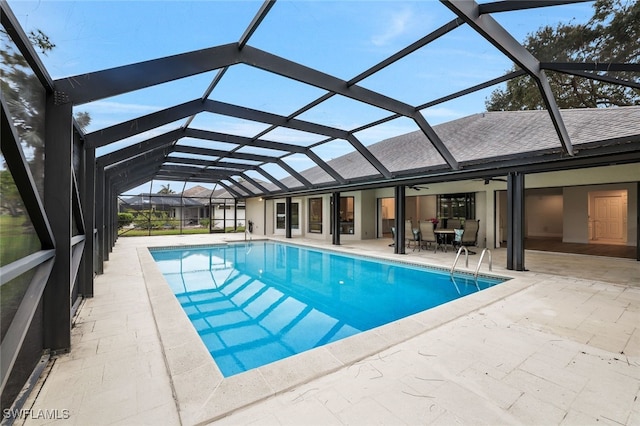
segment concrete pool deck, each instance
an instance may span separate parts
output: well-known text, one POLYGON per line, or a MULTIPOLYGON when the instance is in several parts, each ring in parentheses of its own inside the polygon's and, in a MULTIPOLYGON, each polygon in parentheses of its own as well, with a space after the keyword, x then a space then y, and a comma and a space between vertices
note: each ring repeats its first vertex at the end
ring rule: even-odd
MULTIPOLYGON (((214 420, 219 424, 640 424, 640 263, 633 260, 526 251, 527 272, 505 271, 505 250, 493 250, 493 274, 516 278, 509 282, 357 336, 224 380, 149 256, 147 247, 204 244, 243 239, 243 235, 226 234, 160 237, 120 238, 95 283, 95 297, 82 302, 72 330, 72 352, 54 357, 23 407, 37 413, 46 410, 68 410, 68 419, 27 418, 24 424, 206 424, 214 420)), ((450 268, 456 253, 424 251, 395 256, 387 240, 342 243, 338 250, 450 268)), ((293 242, 336 248, 324 242, 293 238, 293 242)), ((478 256, 471 256, 469 266, 474 269, 478 256)))

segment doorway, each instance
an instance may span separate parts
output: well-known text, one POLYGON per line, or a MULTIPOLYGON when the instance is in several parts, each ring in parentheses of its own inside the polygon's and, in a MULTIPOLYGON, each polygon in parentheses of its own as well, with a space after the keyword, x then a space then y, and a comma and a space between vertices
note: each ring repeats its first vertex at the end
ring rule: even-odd
POLYGON ((386 237, 390 238, 392 237, 391 228, 394 224, 395 218, 395 200, 392 196, 391 198, 378 198, 378 233, 377 237, 380 238, 386 237))
POLYGON ((625 245, 627 242, 627 211, 628 195, 626 190, 612 190, 610 191, 599 191, 589 192, 589 220, 588 222, 589 244, 616 244, 625 245))
MULTIPOLYGON (((286 202, 275 202, 275 230, 274 234, 286 234, 286 202)), ((292 233, 296 234, 300 234, 300 204, 299 200, 291 203, 291 225, 292 233)))

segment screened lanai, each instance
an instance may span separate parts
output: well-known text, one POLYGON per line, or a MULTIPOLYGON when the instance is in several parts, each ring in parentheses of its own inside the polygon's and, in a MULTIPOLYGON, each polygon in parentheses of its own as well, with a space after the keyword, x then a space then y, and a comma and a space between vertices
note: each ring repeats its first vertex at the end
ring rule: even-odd
MULTIPOLYGON (((407 186, 505 176, 508 190, 508 269, 523 270, 524 176, 531 173, 637 163, 640 157, 640 131, 635 123, 610 120, 611 132, 592 136, 568 131, 565 100, 558 96, 559 84, 607 85, 633 99, 640 89, 637 46, 629 52, 604 52, 601 57, 581 56, 574 50, 546 51, 534 57, 523 41, 544 25, 588 24, 597 2, 577 0, 475 2, 464 0, 398 2, 105 2, 24 2, 0 0, 3 27, 2 168, 11 178, 3 188, 2 216, 9 217, 2 229, 2 407, 9 407, 40 358, 41 346, 53 353, 70 350, 70 323, 80 299, 93 296, 93 276, 101 271, 117 238, 118 196, 154 182, 189 187, 200 184, 221 187, 238 200, 286 198, 307 194, 329 194, 339 198, 341 191, 383 187, 394 187, 398 254, 404 250, 404 199, 407 186), (474 132, 462 135, 468 146, 461 146, 459 135, 435 130, 438 125, 473 114, 482 114, 492 93, 518 78, 525 78, 541 101, 544 117, 537 123, 554 136, 524 149, 518 146, 518 135, 506 135, 490 150, 478 149, 474 132), (395 151, 373 149, 379 141, 417 132, 421 136, 410 144, 416 164, 398 161, 395 151), (42 32, 56 47, 46 47, 42 32)), ((592 107, 625 108, 602 101, 592 107)), ((631 38, 640 32, 632 19, 631 38)))

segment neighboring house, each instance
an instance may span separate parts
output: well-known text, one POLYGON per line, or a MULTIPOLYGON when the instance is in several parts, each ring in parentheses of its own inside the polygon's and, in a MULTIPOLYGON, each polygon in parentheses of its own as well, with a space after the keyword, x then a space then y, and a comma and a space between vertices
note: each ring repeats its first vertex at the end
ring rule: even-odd
POLYGON ((210 189, 197 185, 189 189, 185 190, 181 195, 185 198, 190 198, 199 201, 203 206, 202 217, 211 218, 211 230, 221 230, 229 228, 236 228, 245 226, 245 204, 243 199, 236 202, 234 197, 225 189, 210 189))
MULTIPOLYGON (((595 244, 602 243, 635 246, 639 243, 637 235, 639 164, 622 162, 596 167, 566 167, 560 161, 557 166, 542 166, 539 171, 525 165, 545 156, 562 159, 557 135, 546 111, 519 111, 515 112, 491 112, 476 114, 433 127, 463 168, 486 165, 488 178, 457 180, 451 175, 439 179, 436 173, 445 163, 421 131, 401 135, 368 146, 369 150, 391 171, 416 170, 416 176, 425 176, 424 183, 406 186, 405 215, 416 228, 418 222, 432 219, 462 218, 480 220, 479 245, 492 248, 503 246, 506 240, 507 206, 506 176, 515 164, 524 164, 519 170, 526 170, 525 189, 525 237, 560 239, 564 242, 595 244)), ((640 106, 614 108, 562 110, 562 116, 575 150, 585 154, 592 150, 605 148, 622 153, 626 143, 640 134, 640 106)), ((352 240, 391 237, 390 230, 395 216, 394 187, 381 185, 368 189, 340 192, 340 227, 343 240, 352 240)), ((292 197, 292 235, 331 241, 331 194, 292 197)), ((264 235, 285 234, 285 198, 268 200, 253 198, 247 200, 248 218, 258 225, 259 233, 264 235)), ((376 174, 374 168, 356 151, 326 162, 346 179, 376 174)), ((312 183, 321 182, 326 174, 319 166, 299 173, 312 183)), ((282 182, 289 186, 294 178, 289 177, 282 182)))
POLYGON ((201 218, 207 217, 205 208, 206 206, 199 199, 187 198, 183 197, 179 194, 138 194, 140 195, 130 197, 123 199, 120 207, 121 211, 131 210, 140 211, 146 211, 146 210, 167 212, 167 217, 181 222, 183 226, 198 225, 201 218))

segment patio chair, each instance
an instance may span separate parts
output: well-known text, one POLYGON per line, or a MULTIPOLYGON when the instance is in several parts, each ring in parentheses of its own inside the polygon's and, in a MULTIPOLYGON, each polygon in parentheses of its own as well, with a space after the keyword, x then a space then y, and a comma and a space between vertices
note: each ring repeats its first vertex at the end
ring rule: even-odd
POLYGON ((435 248, 434 253, 435 253, 437 249, 437 245, 438 241, 434 232, 434 224, 430 221, 426 221, 424 222, 419 222, 420 238, 420 242, 421 248, 424 243, 425 249, 429 247, 433 243, 435 244, 435 248))
POLYGON ((391 247, 395 246, 396 236, 395 227, 391 227, 390 230, 391 230, 392 238, 393 241, 390 245, 389 243, 389 247, 391 247))
POLYGON ((407 247, 410 248, 413 241, 413 251, 415 251, 416 245, 420 250, 420 234, 418 229, 412 227, 412 220, 405 220, 405 239, 407 243, 407 247))
MULTIPOLYGON (((477 246, 477 240, 479 228, 479 220, 465 220, 464 232, 462 234, 460 244, 462 246, 468 247, 473 246, 477 246)), ((469 250, 469 254, 474 254, 476 253, 469 250)))
POLYGON ((446 223, 446 227, 449 229, 458 229, 462 228, 461 221, 460 219, 447 219, 446 223))

